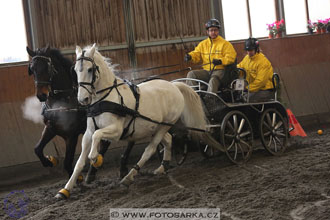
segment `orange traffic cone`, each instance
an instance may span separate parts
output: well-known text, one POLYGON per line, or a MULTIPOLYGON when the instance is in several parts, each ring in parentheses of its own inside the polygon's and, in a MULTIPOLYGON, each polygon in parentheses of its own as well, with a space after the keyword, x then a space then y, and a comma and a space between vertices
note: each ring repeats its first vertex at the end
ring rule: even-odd
POLYGON ((287 109, 287 114, 288 114, 290 127, 294 129, 291 130, 289 127, 290 132, 289 132, 291 136, 297 136, 297 135, 302 137, 306 137, 307 136, 305 132, 299 123, 290 109, 287 109))

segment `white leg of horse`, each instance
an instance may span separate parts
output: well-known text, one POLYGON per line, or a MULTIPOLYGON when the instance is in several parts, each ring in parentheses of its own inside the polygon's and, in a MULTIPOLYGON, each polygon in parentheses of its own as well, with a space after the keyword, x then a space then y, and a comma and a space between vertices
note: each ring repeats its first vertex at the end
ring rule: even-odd
POLYGON ((141 158, 138 162, 130 171, 121 181, 120 183, 127 186, 133 181, 134 181, 134 177, 138 172, 139 169, 143 167, 143 166, 150 158, 155 152, 158 145, 160 143, 164 136, 167 132, 169 128, 167 127, 163 127, 156 133, 154 137, 146 148, 141 158))
POLYGON ((164 151, 162 164, 154 171, 154 174, 162 174, 166 172, 169 168, 169 162, 171 161, 172 137, 168 132, 167 132, 164 137, 162 141, 161 142, 164 146, 164 151))
POLYGON ((95 131, 92 137, 92 144, 90 152, 88 156, 88 157, 91 161, 94 167, 96 167, 96 168, 102 165, 102 163, 103 159, 101 155, 99 155, 98 149, 102 138, 106 139, 115 140, 119 138, 121 134, 121 129, 117 128, 119 127, 115 125, 112 125, 96 131, 95 131))
POLYGON ((68 198, 70 195, 70 190, 74 187, 81 172, 85 164, 87 157, 89 150, 90 152, 91 140, 91 135, 85 133, 82 140, 82 151, 80 155, 74 168, 73 174, 71 176, 64 189, 60 190, 55 197, 59 199, 68 198))

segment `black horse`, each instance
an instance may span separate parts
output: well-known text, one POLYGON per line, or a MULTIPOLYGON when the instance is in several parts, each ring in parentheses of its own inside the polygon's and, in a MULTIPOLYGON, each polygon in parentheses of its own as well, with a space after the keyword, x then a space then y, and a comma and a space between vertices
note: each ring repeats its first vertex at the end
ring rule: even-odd
MULTIPOLYGON (((53 167, 57 160, 51 156, 44 157, 43 148, 57 135, 63 138, 66 144, 66 150, 64 162, 64 168, 71 177, 73 171, 72 167, 78 136, 86 131, 87 120, 86 111, 81 108, 77 100, 77 81, 76 74, 72 67, 73 63, 62 55, 59 50, 51 48, 47 47, 34 51, 27 47, 27 52, 32 58, 29 64, 28 70, 29 74, 34 76, 36 91, 36 95, 40 102, 43 102, 42 112, 45 126, 40 139, 35 148, 35 152, 44 167, 53 167)), ((91 166, 89 170, 86 182, 90 182, 95 178, 96 169, 91 166)), ((104 155, 110 143, 102 140, 100 153, 104 155)), ((131 146, 122 158, 125 165, 131 146)))

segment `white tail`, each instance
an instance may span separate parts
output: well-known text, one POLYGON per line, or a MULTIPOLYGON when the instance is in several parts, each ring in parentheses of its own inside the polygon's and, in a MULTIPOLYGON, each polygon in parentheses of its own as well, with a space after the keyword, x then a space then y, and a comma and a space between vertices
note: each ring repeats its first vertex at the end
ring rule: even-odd
POLYGON ((206 129, 207 121, 202 105, 200 98, 196 92, 191 88, 187 85, 181 82, 174 82, 173 84, 178 88, 184 97, 185 106, 182 114, 181 117, 182 122, 188 127, 192 127, 201 129, 205 130, 206 129))
MULTIPOLYGON (((181 114, 181 119, 185 126, 190 127, 206 130, 206 125, 209 123, 204 112, 200 97, 192 88, 185 84, 181 82, 172 82, 180 90, 184 97, 185 106, 182 116, 181 114)), ((197 137, 202 140, 207 144, 215 147, 219 149, 223 150, 223 146, 213 138, 209 132, 199 132, 189 131, 195 139, 197 137)))

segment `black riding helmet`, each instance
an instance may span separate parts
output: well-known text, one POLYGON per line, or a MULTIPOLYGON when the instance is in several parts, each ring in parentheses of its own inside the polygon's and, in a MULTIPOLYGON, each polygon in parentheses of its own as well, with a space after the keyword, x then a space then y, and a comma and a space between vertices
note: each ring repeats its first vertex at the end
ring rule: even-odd
POLYGON ((216 19, 211 19, 205 23, 205 27, 207 31, 210 27, 216 27, 220 29, 220 22, 216 19))
POLYGON ((245 46, 244 48, 246 51, 255 50, 256 52, 259 51, 259 43, 258 39, 254 38, 250 38, 252 37, 248 38, 245 42, 245 46))

